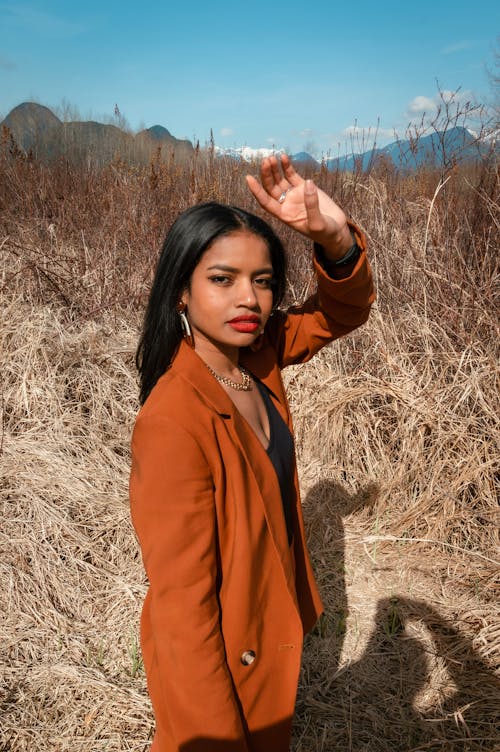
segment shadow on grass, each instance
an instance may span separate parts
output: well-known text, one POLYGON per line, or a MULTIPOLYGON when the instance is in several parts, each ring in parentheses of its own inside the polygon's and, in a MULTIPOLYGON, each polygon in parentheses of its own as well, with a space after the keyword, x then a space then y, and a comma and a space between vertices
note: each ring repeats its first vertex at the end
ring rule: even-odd
POLYGON ((340 665, 347 614, 343 517, 372 504, 377 497, 377 489, 371 486, 352 496, 337 482, 323 481, 312 488, 304 502, 306 524, 310 532, 310 548, 321 591, 326 595, 326 615, 307 639, 304 653, 302 679, 298 695, 293 749, 297 752, 423 752, 429 750, 448 752, 473 752, 500 748, 500 682, 467 638, 431 605, 423 601, 400 596, 379 599, 373 629, 361 659, 340 665))

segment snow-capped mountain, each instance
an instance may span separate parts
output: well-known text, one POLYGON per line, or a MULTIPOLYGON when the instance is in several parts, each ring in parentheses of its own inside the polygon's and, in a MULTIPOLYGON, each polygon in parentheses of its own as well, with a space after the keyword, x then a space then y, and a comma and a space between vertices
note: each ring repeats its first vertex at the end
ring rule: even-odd
MULTIPOLYGON (((441 132, 436 131, 415 139, 401 139, 381 148, 374 147, 360 154, 351 153, 341 157, 327 158, 325 162, 328 169, 352 171, 356 169, 369 170, 381 158, 386 158, 398 169, 409 170, 416 169, 422 165, 435 166, 450 166, 458 162, 473 161, 484 158, 491 154, 499 152, 499 130, 493 130, 489 133, 477 134, 467 128, 456 126, 441 132)), ((280 154, 284 150, 263 148, 253 148, 247 146, 239 148, 225 149, 221 147, 214 147, 218 156, 225 156, 247 162, 275 154, 280 154)), ((290 155, 293 162, 319 169, 321 163, 305 151, 290 155)))
POLYGON ((282 149, 266 148, 254 148, 246 146, 235 148, 226 148, 215 146, 214 150, 217 156, 225 156, 242 161, 249 162, 267 157, 273 155, 278 155, 284 151, 282 149))

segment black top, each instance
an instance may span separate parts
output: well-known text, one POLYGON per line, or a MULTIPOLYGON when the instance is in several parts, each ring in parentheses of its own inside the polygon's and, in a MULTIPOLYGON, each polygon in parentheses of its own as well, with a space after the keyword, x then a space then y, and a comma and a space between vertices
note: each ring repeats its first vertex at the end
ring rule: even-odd
POLYGON ((256 380, 259 391, 264 401, 269 420, 270 437, 268 446, 266 451, 274 467, 279 483, 289 544, 293 541, 293 531, 292 508, 291 500, 294 495, 294 482, 295 458, 293 437, 287 425, 281 416, 270 397, 267 388, 260 382, 256 380))

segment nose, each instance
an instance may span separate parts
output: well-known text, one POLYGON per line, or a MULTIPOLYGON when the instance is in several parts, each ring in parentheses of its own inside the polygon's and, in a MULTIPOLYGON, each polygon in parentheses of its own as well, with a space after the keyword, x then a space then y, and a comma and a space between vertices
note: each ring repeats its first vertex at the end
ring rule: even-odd
POLYGON ((255 289, 251 279, 246 280, 241 280, 237 290, 237 304, 240 306, 244 306, 250 308, 254 308, 258 305, 258 301, 255 289))

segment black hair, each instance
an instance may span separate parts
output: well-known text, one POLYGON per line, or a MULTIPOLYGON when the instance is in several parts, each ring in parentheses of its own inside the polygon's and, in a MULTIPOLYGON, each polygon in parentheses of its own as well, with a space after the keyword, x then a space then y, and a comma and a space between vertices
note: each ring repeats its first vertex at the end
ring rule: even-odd
POLYGON ((154 276, 136 356, 136 363, 140 376, 140 401, 142 405, 159 378, 170 366, 179 346, 183 335, 177 307, 182 294, 189 286, 190 279, 203 254, 216 239, 239 230, 245 230, 262 238, 268 246, 273 270, 273 309, 277 308, 281 302, 285 292, 286 278, 286 258, 282 243, 269 225, 262 219, 238 207, 209 202, 197 205, 183 212, 176 220, 165 238, 154 276))

